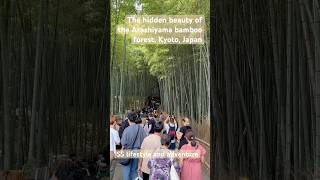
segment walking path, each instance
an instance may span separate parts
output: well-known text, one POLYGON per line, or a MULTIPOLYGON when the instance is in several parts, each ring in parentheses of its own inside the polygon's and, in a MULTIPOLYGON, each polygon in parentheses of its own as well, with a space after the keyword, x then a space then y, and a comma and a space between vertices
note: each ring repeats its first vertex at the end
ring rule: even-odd
MULTIPOLYGON (((114 176, 112 180, 122 180, 122 165, 121 165, 118 163, 116 167, 114 176)), ((203 180, 210 180, 210 175, 205 173, 207 172, 204 168, 202 172, 203 174, 203 180)))
MULTIPOLYGON (((117 162, 115 169, 114 176, 112 180, 121 180, 123 179, 122 174, 122 165, 118 163, 117 162)), ((203 180, 209 180, 210 178, 210 174, 208 170, 204 167, 202 169, 202 174, 203 180)), ((210 153, 210 144, 200 139, 197 139, 198 143, 202 144, 206 149, 207 153, 210 153)), ((210 163, 206 162, 202 165, 204 166, 204 164, 208 164, 210 163)), ((146 122, 142 122, 143 125, 146 122)), ((208 160, 210 161, 210 159, 205 159, 208 160)))

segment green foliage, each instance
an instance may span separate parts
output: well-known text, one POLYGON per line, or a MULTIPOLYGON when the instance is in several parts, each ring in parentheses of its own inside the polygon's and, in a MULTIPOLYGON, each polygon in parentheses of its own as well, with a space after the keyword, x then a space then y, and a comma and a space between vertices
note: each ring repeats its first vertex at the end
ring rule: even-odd
MULTIPOLYGON (((190 50, 191 45, 180 45, 176 47, 175 51, 172 50, 174 45, 132 45, 128 36, 126 40, 127 46, 126 56, 127 58, 127 65, 134 65, 137 73, 143 72, 147 69, 150 74, 160 79, 162 79, 168 76, 180 62, 178 61, 185 61, 185 59, 181 59, 178 54, 174 53, 181 51, 186 52, 188 57, 192 57, 193 53, 192 51, 185 51, 186 48, 190 50)), ((149 0, 143 0, 143 8, 142 15, 154 15, 158 14, 177 15, 205 15, 207 27, 209 27, 209 1, 185 0, 163 0, 159 1, 149 0)), ((116 37, 116 60, 118 63, 118 67, 121 62, 123 47, 123 35, 120 34, 114 35, 117 24, 124 24, 125 15, 129 15, 136 14, 134 7, 134 1, 124 1, 124 3, 119 6, 119 16, 117 20, 117 8, 112 8, 112 32, 111 36, 112 48, 114 45, 114 38, 116 37)), ((210 29, 206 28, 207 32, 210 29)))
MULTIPOLYGON (((111 33, 111 47, 113 63, 112 82, 112 97, 119 97, 112 101, 112 112, 121 112, 126 109, 130 108, 126 100, 131 97, 143 98, 152 94, 153 89, 158 88, 162 101, 163 109, 167 112, 189 117, 200 122, 208 120, 208 74, 208 57, 204 49, 208 47, 209 41, 208 34, 209 28, 205 28, 205 45, 177 45, 163 44, 143 45, 131 44, 131 40, 129 36, 125 36, 122 34, 115 34, 116 27, 125 23, 125 16, 136 14, 134 7, 134 1, 126 1, 112 9, 111 33)), ((206 19, 206 27, 209 27, 209 1, 187 0, 162 0, 158 1, 150 0, 142 0, 143 8, 142 15, 204 15, 206 19)))
POLYGON ((103 29, 100 28, 103 27, 105 14, 106 10, 104 8, 104 3, 99 1, 87 1, 89 0, 83 1, 79 0, 71 1, 64 1, 60 0, 58 1, 54 1, 50 2, 55 5, 49 8, 49 20, 53 25, 57 19, 58 21, 58 28, 62 28, 64 32, 71 39, 81 40, 86 39, 90 42, 94 42, 97 37, 101 37, 103 33, 103 29), (56 11, 59 6, 59 12, 56 11), (59 16, 56 17, 57 12, 59 16))

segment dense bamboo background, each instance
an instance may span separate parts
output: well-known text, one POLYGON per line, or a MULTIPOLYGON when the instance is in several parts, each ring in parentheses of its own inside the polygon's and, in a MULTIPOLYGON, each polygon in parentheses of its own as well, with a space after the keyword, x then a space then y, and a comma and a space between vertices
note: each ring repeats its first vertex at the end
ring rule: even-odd
POLYGON ((106 127, 105 120, 108 120, 109 104, 108 100, 110 95, 108 90, 109 82, 108 59, 109 42, 108 29, 109 3, 103 1, 99 2, 86 1, 36 0, 0 0, 0 45, 1 75, 0 135, 0 169, 20 169, 24 166, 33 168, 47 166, 48 160, 57 154, 77 153, 78 157, 89 158, 106 146, 106 127))
POLYGON ((285 1, 271 0, 248 1, 236 0, 225 1, 221 0, 216 0, 211 5, 212 9, 211 14, 213 20, 212 61, 211 65, 212 69, 211 74, 213 125, 212 150, 213 154, 214 176, 218 179, 239 179, 235 177, 246 177, 253 179, 320 179, 320 169, 320 64, 319 23, 320 13, 318 0, 289 0, 285 1))
MULTIPOLYGON (((212 130, 211 145, 213 174, 216 179, 238 179, 243 176, 252 179, 320 179, 320 15, 319 0, 228 0, 216 0, 212 3, 210 45, 198 47, 189 46, 176 49, 170 46, 167 51, 169 55, 180 59, 162 73, 146 71, 136 73, 128 61, 132 56, 124 38, 118 38, 113 34, 113 46, 109 48, 108 23, 109 3, 102 1, 21 0, 0 0, 0 53, 1 65, 0 146, 0 169, 19 169, 28 162, 39 167, 43 166, 52 155, 71 152, 90 157, 105 144, 104 119, 107 119, 109 109, 115 113, 125 111, 124 103, 139 100, 144 96, 151 93, 151 88, 158 84, 164 107, 168 112, 188 116, 200 124, 199 129, 207 124, 209 119, 212 130), (112 81, 119 84, 112 85, 109 93, 109 63, 106 59, 111 48, 112 81), (110 94, 118 100, 108 107, 110 94), (133 100, 126 100, 125 96, 134 96, 133 100), (212 58, 209 66, 209 53, 212 58), (120 44, 119 49, 112 49, 120 44), (208 89, 209 77, 211 88, 208 89), (209 47, 213 50, 210 54, 209 47)), ((188 13, 196 10, 206 12, 209 3, 201 1, 184 1, 180 4, 174 1, 165 1, 170 13, 178 11, 170 7, 175 4, 186 8, 188 13)), ((149 7, 150 13, 161 13, 168 10, 156 1, 149 7)), ((166 67, 170 60, 166 54, 163 58, 169 59, 165 64, 153 62, 156 68, 166 67)), ((128 13, 132 11, 132 3, 127 3, 128 13)), ((161 47, 150 50, 151 54, 161 47)), ((120 15, 114 12, 115 18, 120 15)))

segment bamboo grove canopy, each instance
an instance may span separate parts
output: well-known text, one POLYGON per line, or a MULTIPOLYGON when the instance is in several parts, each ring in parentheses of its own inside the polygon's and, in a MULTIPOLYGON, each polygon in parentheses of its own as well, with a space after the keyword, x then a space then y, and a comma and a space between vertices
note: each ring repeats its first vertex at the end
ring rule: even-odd
POLYGON ((213 26, 212 56, 211 71, 212 103, 214 116, 212 133, 213 145, 211 149, 213 153, 213 161, 214 176, 218 179, 231 179, 236 176, 251 179, 306 179, 320 179, 320 46, 319 42, 320 30, 320 17, 319 0, 298 0, 294 1, 288 0, 283 1, 271 0, 248 1, 234 0, 216 0, 212 6, 212 15, 216 21, 212 22, 213 26))
POLYGON ((174 45, 132 46, 124 36, 115 34, 116 25, 122 23, 126 14, 136 14, 134 2, 126 0, 101 1, 77 0, 72 1, 52 0, 1 0, 0 5, 0 57, 1 61, 0 150, 0 169, 21 169, 28 161, 40 167, 45 165, 53 155, 72 152, 91 158, 105 143, 106 132, 103 119, 107 119, 109 115, 103 117, 109 108, 112 113, 123 113, 132 102, 140 101, 154 92, 154 87, 161 97, 163 107, 167 112, 188 116, 202 124, 209 120, 210 112, 213 118, 210 122, 212 126, 211 132, 212 172, 216 179, 226 179, 244 177, 251 179, 319 179, 320 173, 320 48, 319 28, 320 24, 319 0, 289 0, 283 1, 269 0, 249 1, 231 0, 217 0, 209 6, 209 1, 187 0, 143 0, 142 14, 205 14, 207 27, 212 24, 212 34, 207 33, 205 46, 186 45, 172 46, 174 45), (111 41, 107 43, 108 25, 106 16, 111 9, 111 41), (108 69, 109 65, 106 59, 110 55, 111 85, 109 93, 108 69), (209 38, 210 42, 212 60, 209 66, 209 38), (106 105, 110 95, 111 107, 106 105), (208 22, 211 15, 215 22, 208 22), (212 7, 210 15, 208 7, 212 7))
POLYGON ((157 95, 161 97, 163 111, 180 116, 188 116, 195 120, 200 122, 209 120, 209 42, 209 1, 184 0, 178 1, 167 0, 161 1, 155 1, 149 0, 143 1, 141 15, 197 15, 195 14, 204 15, 206 20, 206 36, 204 45, 141 45, 131 44, 130 39, 126 35, 115 33, 117 25, 124 23, 125 15, 132 15, 136 14, 135 1, 117 1, 112 1, 113 6, 111 17, 111 44, 112 57, 111 68, 111 98, 111 113, 123 113, 133 105, 136 101, 143 102, 147 96, 157 95))
POLYGON ((109 94, 107 90, 109 85, 108 68, 108 52, 103 49, 109 49, 107 38, 108 30, 106 22, 109 8, 107 1, 93 1, 33 0, 25 0, 21 1, 9 0, 0 0, 0 48, 1 72, 0 139, 0 169, 23 169, 31 169, 35 167, 41 167, 48 166, 48 162, 55 156, 61 154, 76 153, 79 157, 91 158, 106 145, 106 133, 105 121, 108 117, 109 102, 107 101, 109 94))

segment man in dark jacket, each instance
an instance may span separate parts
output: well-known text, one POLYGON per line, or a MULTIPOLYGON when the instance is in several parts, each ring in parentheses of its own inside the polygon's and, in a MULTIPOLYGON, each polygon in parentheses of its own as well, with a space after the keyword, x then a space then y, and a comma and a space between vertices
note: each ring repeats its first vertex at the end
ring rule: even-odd
POLYGON ((119 134, 120 140, 125 129, 129 126, 128 117, 126 117, 122 122, 120 127, 119 130, 119 134))

